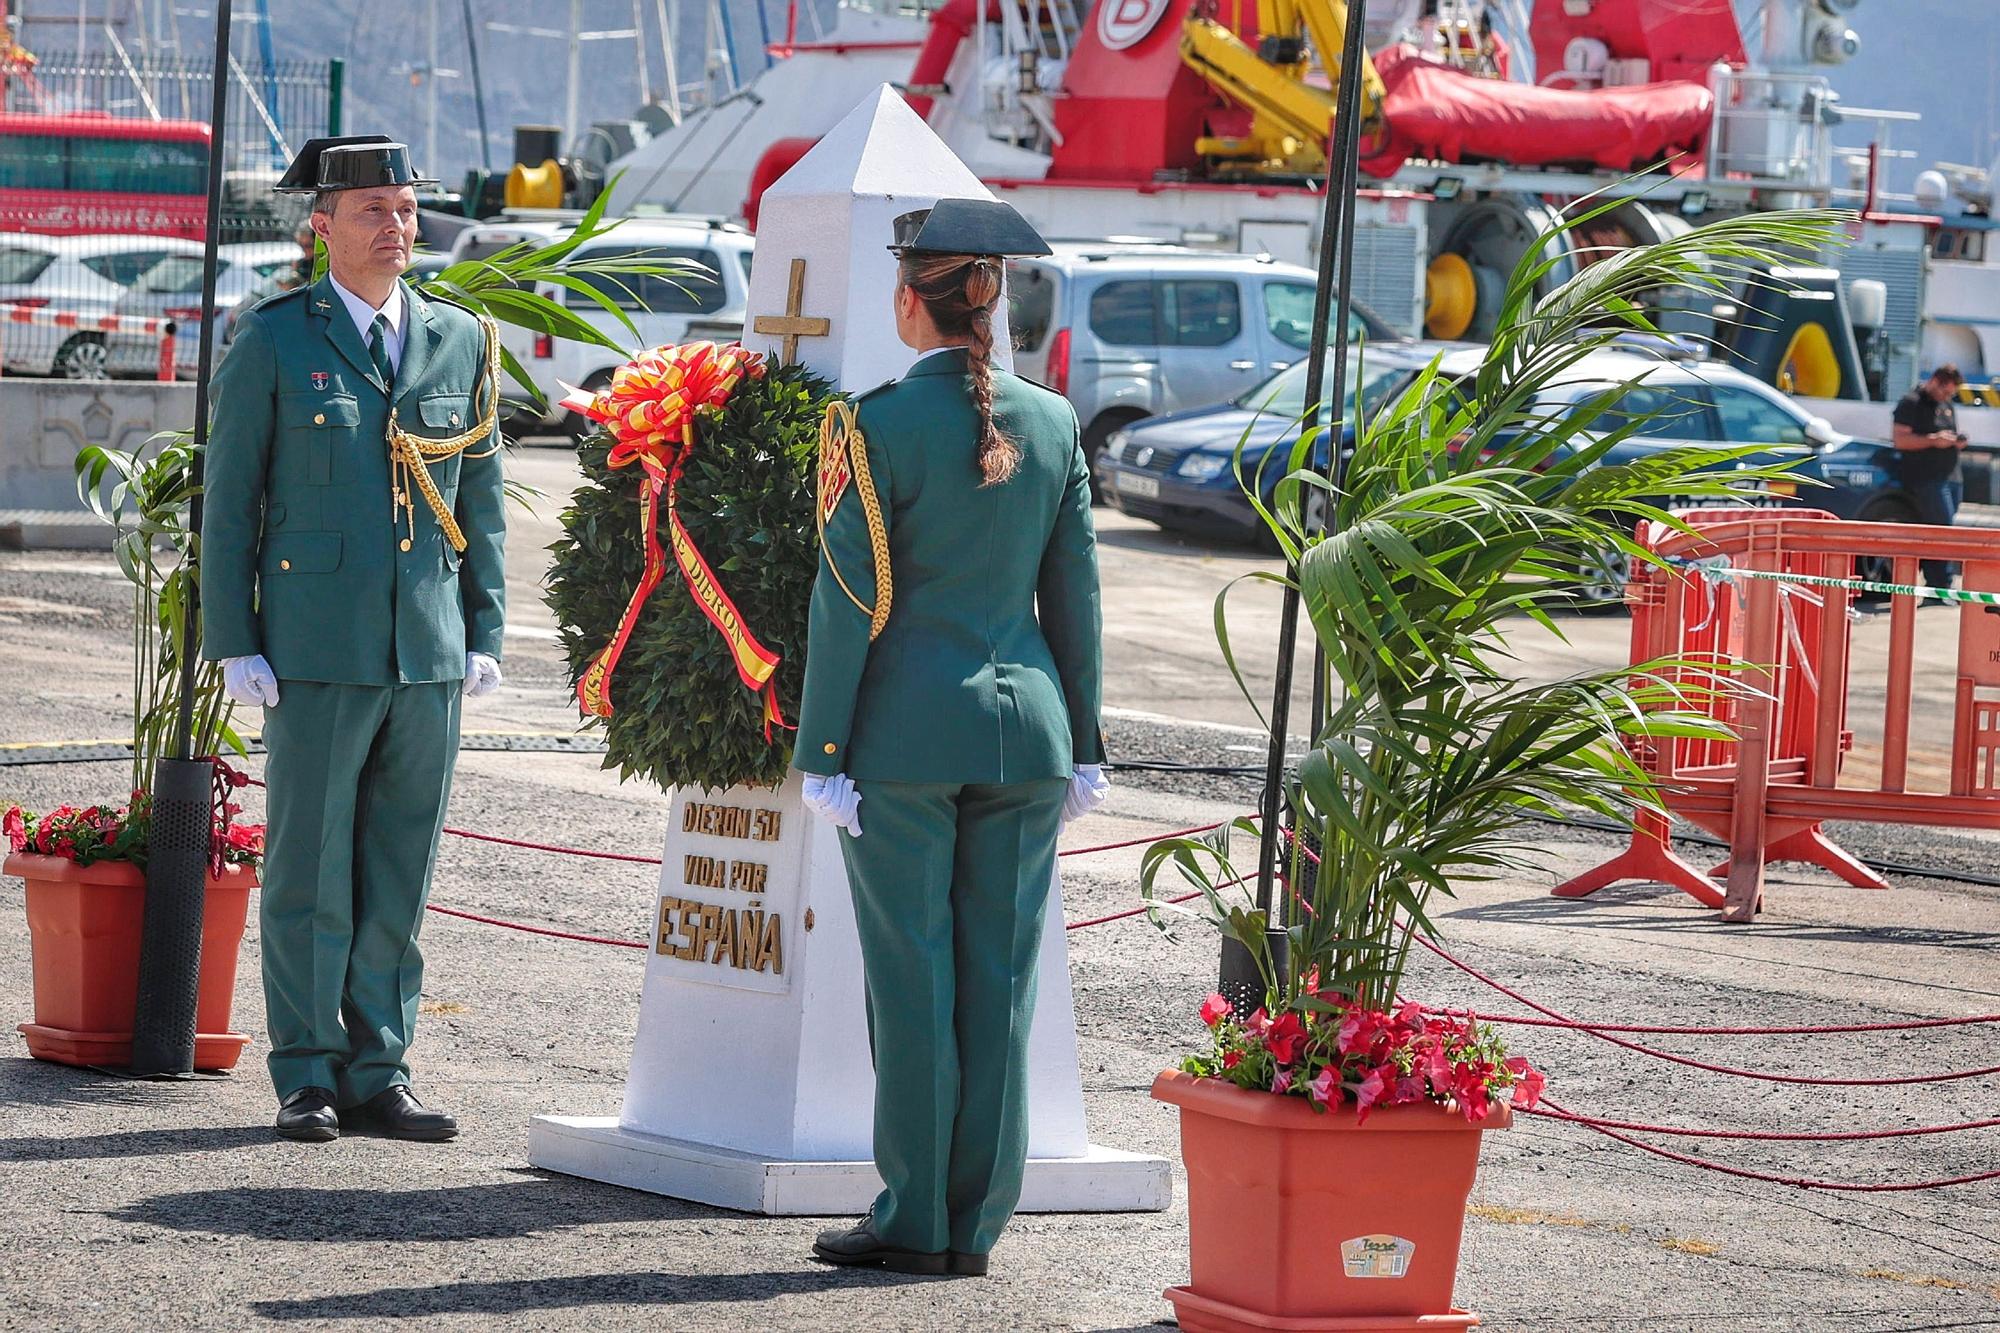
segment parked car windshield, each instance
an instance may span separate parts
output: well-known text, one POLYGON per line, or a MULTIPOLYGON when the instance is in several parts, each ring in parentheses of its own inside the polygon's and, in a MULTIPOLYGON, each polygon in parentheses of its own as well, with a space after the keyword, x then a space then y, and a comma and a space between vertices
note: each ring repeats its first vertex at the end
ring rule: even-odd
MULTIPOLYGON (((1276 415, 1296 420, 1304 416, 1307 362, 1301 361, 1280 372, 1233 401, 1237 407, 1276 415)), ((1357 367, 1351 363, 1343 416, 1353 416, 1358 389, 1363 413, 1374 412, 1396 387, 1408 379, 1410 372, 1405 366, 1370 365, 1364 361, 1357 367)))
POLYGON ((1056 285, 1052 276, 1040 266, 1028 264, 1010 264, 1008 268, 1009 327, 1016 349, 1026 351, 1038 349, 1046 337, 1054 318, 1056 285))
MULTIPOLYGON (((147 270, 134 285, 137 291, 153 293, 191 293, 201 291, 203 279, 203 261, 200 256, 186 255, 167 256, 147 270)), ((218 256, 217 267, 218 281, 231 267, 230 260, 218 256)))
MULTIPOLYGON (((1302 282, 1275 280, 1266 283, 1264 287, 1267 326, 1272 336, 1285 345, 1302 350, 1310 348, 1315 287, 1302 282)), ((1348 336, 1349 342, 1398 340, 1399 335, 1358 302, 1350 302, 1348 336)))
POLYGON ((22 284, 34 282, 53 263, 54 255, 46 252, 27 249, 0 249, 0 284, 22 284))
MULTIPOLYGON (((167 255, 163 250, 142 250, 126 252, 114 252, 83 257, 80 261, 85 268, 98 276, 121 286, 129 286, 167 255)), ((194 260, 198 266, 200 262, 198 257, 194 260)))
MULTIPOLYGON (((595 261, 637 260, 664 265, 674 263, 697 266, 671 276, 623 272, 573 274, 575 279, 613 299, 622 309, 644 311, 656 314, 711 314, 723 309, 727 296, 719 280, 721 259, 713 250, 651 245, 607 245, 578 252, 577 258, 595 261)), ((586 294, 574 290, 566 291, 566 303, 570 308, 592 310, 602 308, 586 294)))

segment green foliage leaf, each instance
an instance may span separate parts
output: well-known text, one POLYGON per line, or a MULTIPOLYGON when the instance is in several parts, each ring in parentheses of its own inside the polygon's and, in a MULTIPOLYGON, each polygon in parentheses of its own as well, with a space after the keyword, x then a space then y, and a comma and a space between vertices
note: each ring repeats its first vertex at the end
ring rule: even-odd
MULTIPOLYGON (((787 718, 796 719, 804 678, 808 605, 819 558, 814 509, 819 423, 833 394, 827 382, 795 365, 742 381, 720 413, 704 413, 678 489, 677 513, 759 641, 782 658, 776 677, 778 698, 787 718)), ((611 682, 612 718, 586 721, 605 735, 607 767, 669 787, 774 784, 784 779, 791 760, 791 732, 778 730, 765 742, 760 699, 742 685, 725 641, 695 603, 677 569, 671 568, 645 605, 611 682)), ((589 484, 579 489, 562 517, 563 535, 554 545, 548 590, 573 682, 613 638, 645 565, 638 467, 609 468, 610 435, 600 431, 580 442, 578 456, 589 484)), ((661 512, 660 541, 667 542, 665 512, 661 512)))

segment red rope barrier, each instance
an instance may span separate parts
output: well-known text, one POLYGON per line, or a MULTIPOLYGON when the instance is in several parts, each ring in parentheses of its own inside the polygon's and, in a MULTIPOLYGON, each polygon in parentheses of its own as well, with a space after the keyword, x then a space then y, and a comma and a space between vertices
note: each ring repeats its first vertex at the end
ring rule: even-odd
POLYGON ((531 934, 574 941, 630 948, 646 949, 646 942, 615 939, 561 931, 549 928, 538 927, 475 914, 428 903, 427 910, 443 915, 531 934))
MULTIPOLYGON (((1643 1142, 1617 1130, 1579 1121, 1593 1132, 1666 1159, 1736 1177, 1804 1189, 1860 1193, 1910 1192, 2000 1179, 2000 1169, 1952 1177, 1912 1182, 1857 1183, 1788 1176, 1737 1167, 1643 1142)), ((1556 1112, 1568 1114, 1567 1109, 1545 1096, 1541 1101, 1556 1112)))
POLYGON ((446 826, 442 832, 468 839, 507 846, 579 857, 658 866, 662 864, 661 858, 590 850, 507 838, 446 826))
MULTIPOLYGON (((1147 904, 1104 916, 1064 925, 1067 932, 1125 919, 1145 913, 1148 909, 1147 904)), ((1165 900, 1169 903, 1178 904, 1187 902, 1202 895, 1203 890, 1197 890, 1165 900)), ((1217 889, 1236 886, 1245 882, 1242 876, 1212 886, 1217 889)))
POLYGON ((1413 938, 1431 952, 1490 987, 1552 1019, 1560 1020, 1580 1032, 1631 1051, 1706 1072, 1776 1083, 1815 1086, 1881 1087, 1939 1083, 2000 1074, 2000 1066, 1953 1071, 1927 1075, 1912 1075, 1883 1078, 1852 1078, 1791 1075, 1744 1069, 1701 1061, 1630 1041, 1581 1023, 1533 1000, 1458 959, 1422 935, 1413 933, 1413 938))
POLYGON ((1716 1036, 1822 1035, 1915 1030, 2000 1023, 2000 1014, 1852 1024, 1752 1027, 1700 1027, 1582 1022, 1518 1015, 1500 1015, 1468 1010, 1441 1010, 1453 1016, 1476 1017, 1479 1021, 1569 1030, 1657 1035, 1716 1036))
POLYGON ((1790 1142, 1822 1142, 1867 1141, 1932 1135, 2000 1127, 2000 1117, 1949 1124, 1887 1129, 1822 1133, 1713 1129, 1661 1125, 1599 1118, 1558 1109, 1547 1111, 1531 1108, 1515 1108, 1535 1115, 1594 1128, 1613 1129, 1674 1136, 1734 1140, 1790 1142))
MULTIPOLYGON (((1073 857, 1145 845, 1171 838, 1187 837, 1213 831, 1235 821, 1223 820, 1207 825, 1150 835, 1102 845, 1067 850, 1058 853, 1059 857, 1073 857)), ((1253 814, 1246 817, 1254 819, 1260 816, 1253 814)))

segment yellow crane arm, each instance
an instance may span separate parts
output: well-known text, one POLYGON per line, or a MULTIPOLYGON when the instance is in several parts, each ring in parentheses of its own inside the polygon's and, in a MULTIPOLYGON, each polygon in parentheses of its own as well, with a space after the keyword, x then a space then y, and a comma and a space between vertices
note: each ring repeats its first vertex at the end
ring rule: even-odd
POLYGON ((1335 110, 1334 97, 1326 91, 1302 81, 1264 60, 1228 28, 1209 19, 1190 17, 1183 30, 1181 49, 1183 61, 1218 89, 1305 143, 1322 145, 1328 136, 1335 110))
MULTIPOLYGON (((1252 49, 1228 27, 1203 14, 1191 13, 1184 24, 1181 45, 1182 61, 1215 87, 1253 112, 1258 124, 1252 135, 1273 159, 1283 155, 1274 137, 1281 134, 1298 142, 1293 146, 1322 152, 1332 132, 1337 103, 1334 91, 1307 82, 1303 76, 1308 66, 1298 40, 1309 41, 1329 73, 1337 77, 1350 15, 1346 0, 1258 0, 1258 24, 1267 46, 1290 43, 1290 56, 1278 56, 1252 49)), ((1361 120, 1365 130, 1379 124, 1386 90, 1372 61, 1363 51, 1361 75, 1361 120)))
MULTIPOLYGON (((1295 10, 1329 75, 1338 79, 1349 23, 1349 9, 1346 0, 1274 0, 1278 4, 1295 10)), ((1380 120, 1386 89, 1364 46, 1361 51, 1361 121, 1364 128, 1373 126, 1380 120)))

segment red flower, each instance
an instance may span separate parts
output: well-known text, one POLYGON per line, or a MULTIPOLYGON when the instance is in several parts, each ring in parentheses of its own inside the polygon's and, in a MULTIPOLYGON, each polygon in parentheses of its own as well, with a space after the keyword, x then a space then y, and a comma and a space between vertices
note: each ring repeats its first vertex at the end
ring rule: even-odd
POLYGON ((18 804, 10 807, 0 819, 0 834, 4 834, 12 852, 20 852, 28 846, 28 838, 24 813, 18 804))
POLYGON ((1271 1021, 1265 1009, 1259 1007, 1244 1024, 1245 1031, 1250 1035, 1261 1039, 1266 1032, 1270 1029, 1271 1021))
POLYGON ((1306 1037, 1304 1026, 1297 1013, 1288 1011, 1273 1022, 1264 1038, 1265 1047, 1279 1064, 1290 1064, 1294 1062, 1306 1037))
POLYGON ((1337 1104, 1342 1097, 1342 1086, 1337 1072, 1334 1066, 1328 1064, 1308 1086, 1308 1094, 1313 1101, 1322 1106, 1337 1104))
POLYGON ((1356 1090, 1357 1124, 1365 1121, 1369 1109, 1381 1100, 1390 1087, 1390 1082, 1380 1067, 1369 1071, 1356 1090))
POLYGON ((1222 1067, 1226 1069, 1233 1069, 1241 1062, 1242 1054, 1239 1050, 1229 1049, 1224 1052, 1222 1058, 1222 1067))
POLYGON ((1337 1040, 1340 1053, 1344 1055, 1357 1053, 1372 1045, 1380 1027, 1380 1015, 1371 1011, 1357 1008, 1349 1012, 1341 1024, 1337 1040))
POLYGON ((1505 1062, 1506 1068, 1515 1075, 1516 1080, 1511 1099, 1513 1106, 1531 1110, 1539 1101, 1545 1087, 1545 1076, 1522 1057, 1510 1057, 1505 1062))
POLYGON ((1219 993, 1213 993, 1206 998, 1200 1007, 1199 1014, 1205 1025, 1213 1027, 1233 1012, 1233 1007, 1227 999, 1219 993))

